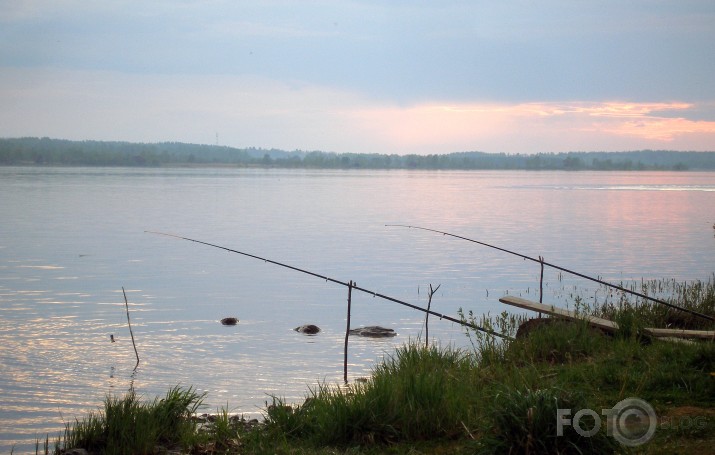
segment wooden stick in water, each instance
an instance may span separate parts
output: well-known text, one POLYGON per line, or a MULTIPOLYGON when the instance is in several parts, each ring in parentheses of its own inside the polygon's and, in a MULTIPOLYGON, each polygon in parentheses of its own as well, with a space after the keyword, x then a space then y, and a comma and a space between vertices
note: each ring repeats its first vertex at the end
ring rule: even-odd
POLYGON ((347 324, 345 337, 344 350, 344 381, 346 385, 348 382, 347 376, 348 370, 347 364, 348 354, 348 344, 350 328, 351 308, 351 299, 352 289, 355 284, 351 279, 348 286, 347 313, 347 324))
POLYGON ((135 371, 138 366, 140 361, 134 338, 133 332, 131 326, 129 314, 128 303, 125 290, 124 291, 124 287, 122 287, 125 303, 128 324, 131 337, 133 346, 135 353, 137 361, 137 362, 134 368, 135 369, 135 371))
MULTIPOLYGON (((544 264, 544 258, 541 256, 539 256, 540 266, 540 288, 539 299, 539 303, 543 304, 543 286, 544 264)), ((539 317, 543 317, 541 313, 539 313, 539 317)))

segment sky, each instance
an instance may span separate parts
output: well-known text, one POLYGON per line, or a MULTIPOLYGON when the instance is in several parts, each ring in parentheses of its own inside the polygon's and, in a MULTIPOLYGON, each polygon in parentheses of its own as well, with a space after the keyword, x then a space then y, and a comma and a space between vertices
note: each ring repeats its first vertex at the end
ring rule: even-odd
POLYGON ((0 137, 48 137, 65 139, 143 142, 174 142, 346 153, 435 154, 468 151, 523 153, 657 149, 715 151, 715 3, 711 0, 593 0, 413 1, 339 0, 325 1, 157 0, 0 0, 0 137))

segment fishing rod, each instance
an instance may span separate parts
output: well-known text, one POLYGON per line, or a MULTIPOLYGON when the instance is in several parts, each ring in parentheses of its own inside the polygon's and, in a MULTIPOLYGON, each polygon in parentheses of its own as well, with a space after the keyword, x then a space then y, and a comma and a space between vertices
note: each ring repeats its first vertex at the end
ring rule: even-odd
POLYGON ((386 227, 399 227, 412 228, 442 234, 475 243, 507 253, 563 271, 594 282, 617 289, 674 309, 689 313, 694 315, 711 321, 715 321, 714 317, 686 308, 663 301, 636 291, 626 289, 621 286, 606 282, 597 278, 594 278, 566 268, 518 253, 513 251, 476 240, 450 233, 434 229, 410 225, 394 224, 387 224, 386 227))
POLYGON ((508 336, 443 314, 417 306, 401 300, 379 293, 357 286, 354 282, 348 283, 323 275, 300 268, 266 258, 218 245, 173 234, 154 231, 145 231, 145 233, 160 235, 188 241, 220 249, 259 260, 306 274, 353 289, 390 301, 439 317, 440 319, 444 319, 504 339, 513 340, 513 338, 508 336))

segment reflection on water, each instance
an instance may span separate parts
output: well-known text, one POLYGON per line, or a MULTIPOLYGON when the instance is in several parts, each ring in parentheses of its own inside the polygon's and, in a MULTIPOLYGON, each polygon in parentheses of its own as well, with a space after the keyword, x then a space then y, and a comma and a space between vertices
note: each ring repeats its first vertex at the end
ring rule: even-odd
MULTIPOLYGON (((424 307, 429 286, 441 285, 432 302, 433 310, 453 316, 460 307, 480 313, 504 311, 497 299, 506 292, 537 299, 539 267, 499 252, 425 232, 385 227, 385 223, 420 225, 464 235, 612 281, 668 276, 680 279, 708 279, 714 269, 712 174, 678 173, 372 172, 241 170, 163 170, 0 168, 0 211, 8 215, 0 233, 0 451, 33 451, 35 437, 56 436, 65 425, 101 405, 106 393, 124 394, 131 387, 150 399, 178 384, 208 392, 206 412, 226 405, 233 412, 257 415, 273 394, 298 402, 319 382, 341 383, 347 288, 259 261, 196 244, 145 234, 146 229, 172 232, 258 255, 348 282, 424 307), (140 363, 137 369, 121 289, 126 291, 140 363), (321 326, 321 334, 309 338, 292 329, 309 323, 321 326), (218 322, 229 315, 241 319, 237 326, 223 326, 218 322)), ((357 291, 352 298, 352 326, 380 325, 397 330, 397 338, 386 340, 349 338, 349 379, 367 376, 376 359, 423 333, 424 314, 357 291)), ((430 338, 463 346, 469 342, 455 325, 430 317, 430 338)), ((561 305, 567 285, 583 284, 546 270, 545 299, 561 305)))
MULTIPOLYGON (((6 317, 8 308, 3 308, 0 332, 4 353, 1 365, 3 380, 0 390, 4 401, 0 415, 4 437, 9 444, 20 441, 32 444, 34 436, 57 435, 64 424, 100 405, 106 393, 124 393, 133 387, 149 397, 162 393, 173 384, 193 385, 210 394, 209 411, 228 404, 235 413, 260 414, 262 405, 274 394, 298 401, 307 391, 306 385, 341 377, 342 371, 341 334, 328 329, 319 337, 302 337, 288 328, 269 321, 244 319, 235 327, 222 327, 216 319, 171 319, 152 320, 141 315, 153 313, 152 303, 129 304, 141 363, 134 371, 134 355, 121 303, 92 305, 91 296, 82 301, 75 292, 47 298, 44 292, 10 292, 3 287, 3 301, 22 301, 17 317, 6 317), (59 307, 74 313, 61 316, 43 316, 48 307, 59 307), (111 342, 109 335, 114 335, 115 343, 111 342)), ((352 342, 350 372, 363 375, 375 359, 375 344, 352 342)), ((134 290, 134 295, 141 295, 142 291, 134 290)))

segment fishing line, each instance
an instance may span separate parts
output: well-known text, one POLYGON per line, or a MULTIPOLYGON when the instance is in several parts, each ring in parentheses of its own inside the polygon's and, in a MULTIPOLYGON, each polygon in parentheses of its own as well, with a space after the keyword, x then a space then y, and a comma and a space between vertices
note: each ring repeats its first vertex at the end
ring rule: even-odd
POLYGON ((397 224, 386 224, 385 227, 401 227, 417 229, 441 234, 464 240, 491 248, 510 254, 560 270, 591 281, 620 290, 671 308, 692 314, 711 321, 715 321, 714 317, 686 308, 675 305, 635 291, 626 289, 621 286, 606 282, 597 278, 594 278, 566 268, 534 258, 503 248, 499 247, 483 242, 443 231, 417 226, 397 224))
POLYGON ((350 283, 342 281, 297 267, 252 254, 222 246, 199 240, 189 238, 174 234, 152 231, 144 231, 146 233, 165 236, 188 241, 220 249, 255 259, 316 277, 324 280, 360 291, 404 306, 433 315, 446 320, 481 331, 500 338, 511 340, 514 338, 508 336, 443 314, 430 310, 428 310, 401 300, 370 290, 357 286, 354 282, 350 283))

